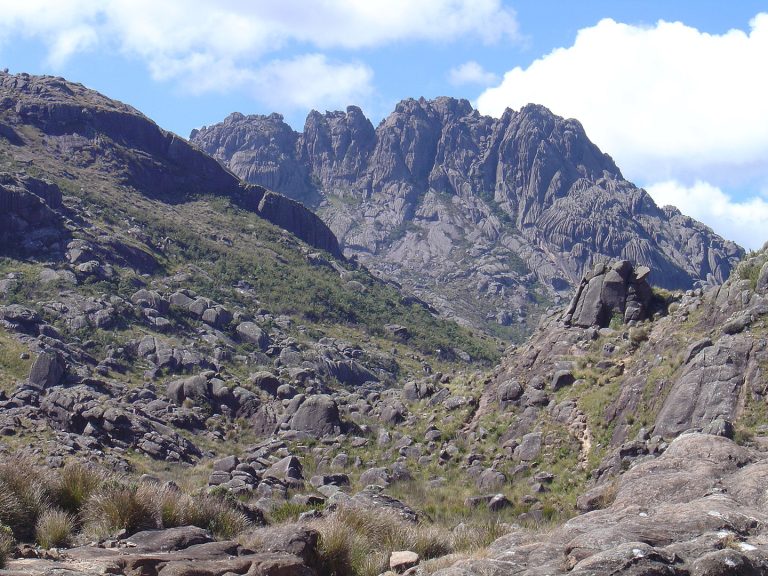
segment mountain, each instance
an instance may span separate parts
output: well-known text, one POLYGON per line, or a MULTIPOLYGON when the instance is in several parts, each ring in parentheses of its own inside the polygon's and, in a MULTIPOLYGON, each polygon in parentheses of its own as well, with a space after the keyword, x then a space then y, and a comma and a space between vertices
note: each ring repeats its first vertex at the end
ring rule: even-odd
POLYGON ((428 305, 339 255, 333 236, 304 206, 266 189, 244 184, 212 159, 126 105, 60 78, 0 74, 0 574, 218 575, 225 574, 376 576, 389 569, 442 576, 662 574, 676 576, 768 573, 766 482, 768 471, 768 246, 743 258, 727 281, 676 292, 654 286, 652 268, 629 260, 599 261, 579 279, 563 306, 547 310, 528 341, 499 350, 499 342, 434 315, 428 305))
POLYGON ((509 110, 497 119, 480 115, 466 100, 439 97, 433 101, 405 99, 375 128, 354 105, 343 112, 309 113, 302 134, 293 131, 278 113, 267 116, 230 115, 222 123, 192 131, 191 140, 245 180, 272 188, 315 209, 335 233, 345 251, 385 277, 392 278, 448 316, 498 334, 513 335, 531 331, 543 304, 562 301, 592 265, 619 257, 650 267, 656 284, 668 288, 692 288, 695 284, 724 282, 743 250, 675 209, 657 207, 647 192, 626 181, 612 159, 591 143, 577 120, 559 118, 542 106, 528 105, 518 112, 509 110))
POLYGON ((331 231, 303 205, 258 186, 246 184, 178 136, 164 131, 136 110, 62 78, 0 74, 0 409, 0 427, 21 435, 34 431, 38 419, 65 437, 63 444, 41 439, 49 457, 70 454, 72 444, 108 451, 107 460, 117 467, 131 467, 122 454, 128 449, 153 459, 192 462, 204 455, 195 440, 178 432, 213 433, 205 421, 211 415, 227 416, 223 431, 236 428, 249 418, 246 436, 254 438, 269 433, 284 415, 284 400, 297 397, 295 408, 307 397, 340 388, 387 388, 403 378, 453 366, 483 366, 498 357, 497 344, 434 316, 425 304, 376 279, 358 265, 343 258, 331 231), (192 380, 171 393, 167 387, 186 378, 192 380), (146 387, 137 401, 135 390, 146 387))

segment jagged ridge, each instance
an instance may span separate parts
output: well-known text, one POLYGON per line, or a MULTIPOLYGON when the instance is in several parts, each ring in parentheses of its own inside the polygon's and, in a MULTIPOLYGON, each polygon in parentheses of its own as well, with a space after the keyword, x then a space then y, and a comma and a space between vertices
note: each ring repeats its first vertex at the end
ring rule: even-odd
POLYGON ((366 264, 393 277, 443 311, 480 326, 489 320, 503 324, 525 319, 525 312, 534 307, 529 295, 544 301, 563 299, 585 271, 598 262, 621 257, 651 267, 656 284, 670 288, 689 288, 697 282, 721 283, 743 251, 699 223, 666 209, 659 209, 647 193, 625 180, 613 160, 591 143, 577 120, 559 118, 542 106, 530 105, 517 112, 508 109, 499 120, 481 115, 465 100, 438 98, 432 101, 408 99, 401 102, 376 129, 354 105, 343 112, 309 113, 302 134, 291 130, 280 115, 258 116, 229 115, 222 123, 193 132, 190 139, 248 181, 266 185, 314 207, 335 233, 348 254, 357 254, 366 264))

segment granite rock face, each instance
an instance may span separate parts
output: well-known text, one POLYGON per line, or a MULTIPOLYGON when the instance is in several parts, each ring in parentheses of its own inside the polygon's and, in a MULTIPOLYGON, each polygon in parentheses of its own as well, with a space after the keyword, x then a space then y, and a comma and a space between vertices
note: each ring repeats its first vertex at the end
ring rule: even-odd
POLYGON ((310 112, 302 133, 291 131, 280 115, 260 116, 229 115, 222 123, 192 132, 191 140, 249 182, 267 186, 314 207, 340 240, 346 255, 354 255, 374 270, 397 281, 442 312, 477 326, 501 325, 520 328, 538 308, 534 300, 558 301, 566 298, 581 277, 598 263, 621 258, 649 268, 657 285, 670 288, 690 288, 696 283, 723 283, 743 250, 672 208, 658 208, 647 193, 626 181, 613 161, 590 141, 577 120, 559 118, 543 107, 530 104, 519 111, 508 110, 498 119, 482 116, 466 101, 440 97, 432 101, 405 99, 375 129, 356 106, 341 112, 310 112))

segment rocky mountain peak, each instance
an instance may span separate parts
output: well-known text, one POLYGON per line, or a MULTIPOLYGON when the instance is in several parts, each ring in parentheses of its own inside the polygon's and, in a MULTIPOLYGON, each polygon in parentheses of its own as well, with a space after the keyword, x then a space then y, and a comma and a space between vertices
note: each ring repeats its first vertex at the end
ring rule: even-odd
POLYGON ((658 207, 646 192, 625 180, 612 158, 591 142, 578 120, 560 118, 541 105, 529 104, 518 111, 508 110, 498 119, 480 115, 467 101, 442 96, 433 100, 406 98, 374 129, 356 107, 343 112, 310 113, 303 133, 265 143, 256 136, 272 124, 262 117, 245 117, 232 126, 225 122, 193 134, 192 140, 246 180, 270 187, 312 206, 335 233, 347 254, 356 256, 381 275, 392 278, 447 315, 489 331, 508 335, 518 329, 525 333, 528 314, 540 312, 542 304, 565 300, 582 275, 598 263, 616 259, 631 260, 652 270, 654 283, 670 288, 690 288, 695 284, 723 282, 743 250, 694 220, 658 207))

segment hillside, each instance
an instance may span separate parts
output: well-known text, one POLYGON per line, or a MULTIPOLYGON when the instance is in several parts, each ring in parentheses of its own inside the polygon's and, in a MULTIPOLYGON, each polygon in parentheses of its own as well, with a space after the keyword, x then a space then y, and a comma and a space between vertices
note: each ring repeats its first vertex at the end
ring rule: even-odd
POLYGON ((432 101, 405 99, 375 128, 356 106, 343 112, 309 113, 303 132, 295 133, 278 114, 263 116, 232 114, 219 124, 192 131, 191 140, 244 179, 276 190, 313 207, 338 237, 343 250, 385 277, 392 278, 448 316, 492 333, 519 340, 536 326, 538 315, 551 303, 562 303, 583 274, 598 262, 622 258, 650 267, 655 285, 676 290, 725 281, 743 250, 672 208, 658 208, 647 193, 625 180, 612 159, 592 144, 577 120, 559 118, 542 106, 529 105, 518 111, 507 110, 500 119, 482 116, 464 100, 438 98, 432 101))

